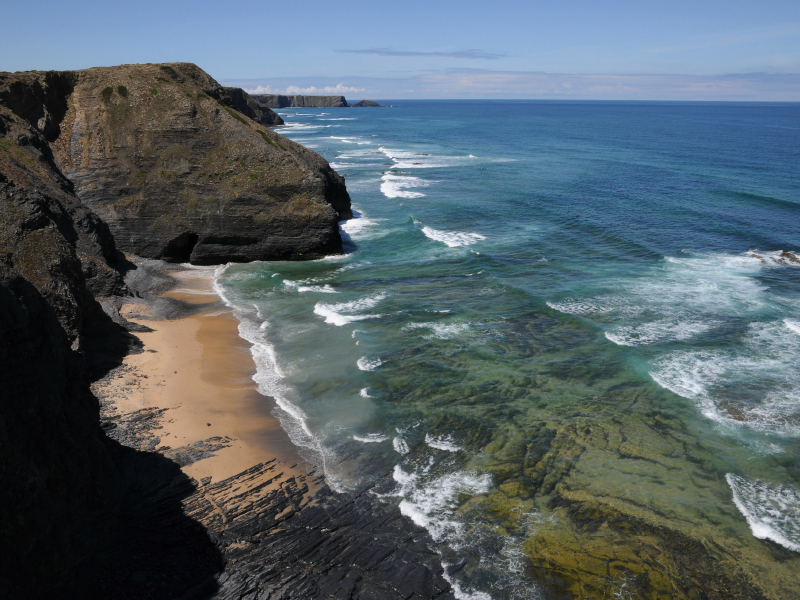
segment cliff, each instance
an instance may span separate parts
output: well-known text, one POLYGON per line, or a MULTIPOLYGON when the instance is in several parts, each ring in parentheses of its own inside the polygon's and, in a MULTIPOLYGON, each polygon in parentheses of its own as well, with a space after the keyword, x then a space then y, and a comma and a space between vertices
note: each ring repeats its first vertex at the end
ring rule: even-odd
MULTIPOLYGON (((336 221, 351 214, 343 181, 324 160, 235 111, 230 95, 194 65, 163 65, 62 72, 0 74, 0 382, 0 585, 6 598, 104 597, 96 581, 104 561, 124 556, 129 543, 154 520, 168 524, 144 553, 182 571, 196 583, 220 571, 219 555, 203 528, 183 514, 179 500, 193 489, 172 461, 129 451, 107 439, 100 426, 98 401, 88 383, 121 362, 122 356, 138 346, 138 341, 107 315, 97 298, 128 293, 122 275, 130 266, 118 248, 150 255, 208 262, 271 257, 313 257, 342 248, 336 221), (199 243, 180 254, 173 240, 194 236, 199 243), (194 548, 183 559, 169 548, 194 548), (136 201, 119 202, 121 194, 136 201)), ((103 590, 133 585, 127 581, 102 583, 103 590)))
POLYGON ((145 257, 198 264, 277 259, 311 259, 343 251, 337 221, 351 217, 350 202, 343 179, 319 155, 287 139, 238 112, 226 90, 194 64, 178 63, 165 65, 134 65, 69 72, 0 74, 0 100, 44 135, 51 146, 54 164, 69 179, 79 200, 106 222, 120 250, 145 257))
POLYGON ((283 119, 267 106, 257 101, 241 88, 229 87, 225 87, 224 89, 233 102, 233 106, 236 110, 260 124, 267 126, 275 126, 284 124, 283 119))
MULTIPOLYGON (((110 336, 123 334, 105 316, 91 293, 122 292, 122 279, 106 262, 116 257, 114 242, 104 223, 73 196, 70 185, 53 166, 45 135, 5 107, 0 105, 0 380, 3 386, 0 401, 0 533, 0 586, 8 598, 37 597, 39 591, 74 582, 77 566, 97 549, 98 543, 113 524, 112 511, 120 496, 120 479, 104 446, 98 420, 98 404, 87 385, 86 355, 110 323, 110 336), (27 580, 24 590, 18 586, 22 576, 27 580)), ((52 135, 46 114, 40 117, 45 132, 52 135)))
POLYGON ((264 94, 251 96, 260 103, 271 108, 315 107, 347 107, 348 104, 344 96, 308 96, 296 95, 292 96, 280 95, 264 94))
MULTIPOLYGON (((100 422, 99 402, 88 383, 123 376, 122 355, 142 348, 126 330, 135 329, 114 310, 120 299, 98 297, 134 294, 140 299, 163 280, 127 261, 117 247, 140 248, 148 236, 206 223, 190 255, 193 261, 245 257, 235 240, 217 244, 213 255, 206 231, 216 228, 233 237, 244 229, 264 238, 283 235, 284 248, 305 249, 311 236, 310 255, 325 250, 323 223, 349 214, 349 199, 340 178, 322 160, 234 110, 236 100, 193 65, 164 65, 67 72, 0 74, 0 475, 0 587, 7 598, 240 599, 244 597, 325 598, 454 598, 426 532, 368 494, 335 496, 324 487, 312 504, 294 477, 265 494, 269 482, 282 478, 273 460, 211 485, 189 479, 163 449, 141 452, 136 438, 161 428, 147 410, 100 422), (105 196, 126 186, 139 192, 133 209, 105 196), (185 188, 202 192, 194 209, 180 191, 185 188), (248 220, 247 205, 266 216, 248 220), (109 225, 87 203, 108 215, 109 225), (217 199, 210 209, 203 206, 204 198, 217 199)), ((160 254, 176 259, 181 246, 173 244, 160 254)), ((178 310, 193 310, 173 299, 178 310)))

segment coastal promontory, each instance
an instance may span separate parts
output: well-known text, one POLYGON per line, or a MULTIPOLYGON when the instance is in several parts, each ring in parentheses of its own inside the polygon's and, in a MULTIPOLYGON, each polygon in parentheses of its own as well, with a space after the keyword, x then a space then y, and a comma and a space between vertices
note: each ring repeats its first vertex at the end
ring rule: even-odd
POLYGON ((66 72, 0 74, 0 99, 41 132, 51 146, 55 166, 71 181, 78 199, 107 223, 120 249, 143 257, 201 264, 274 259, 312 259, 343 250, 337 222, 350 217, 350 201, 342 179, 321 156, 289 140, 238 111, 226 90, 194 64, 177 63, 156 65, 133 65, 66 72))

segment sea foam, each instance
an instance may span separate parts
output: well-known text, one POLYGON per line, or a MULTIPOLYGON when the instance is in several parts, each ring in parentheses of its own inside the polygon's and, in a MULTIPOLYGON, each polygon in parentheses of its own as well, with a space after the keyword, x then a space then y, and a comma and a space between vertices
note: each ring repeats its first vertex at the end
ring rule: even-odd
POLYGON ((389 439, 389 437, 381 434, 376 434, 372 434, 360 435, 353 435, 353 439, 360 442, 365 443, 379 443, 385 441, 389 439))
POLYGON ((795 552, 800 552, 800 494, 798 490, 788 485, 772 485, 756 480, 751 481, 737 475, 727 474, 726 479, 732 490, 734 503, 744 516, 754 536, 759 539, 769 539, 795 552))
POLYGON ((351 322, 374 318, 378 318, 383 315, 377 314, 362 314, 362 312, 371 309, 387 296, 383 293, 373 295, 349 302, 330 304, 322 302, 317 303, 314 308, 314 313, 324 317, 326 323, 341 326, 351 322))
POLYGON ((423 226, 421 230, 425 236, 432 240, 443 243, 450 247, 458 247, 470 245, 486 239, 483 235, 475 233, 457 232, 452 232, 437 230, 427 226, 423 226))
POLYGON ((419 192, 407 191, 411 188, 427 187, 430 183, 416 177, 397 175, 387 173, 382 176, 382 180, 380 188, 381 192, 388 198, 401 198, 412 199, 425 197, 425 194, 419 192))
MULTIPOLYGON (((422 337, 426 339, 451 339, 460 335, 469 330, 469 325, 464 323, 421 322, 423 323, 411 323, 404 326, 403 330, 409 331, 417 329, 426 329, 431 331, 431 333, 422 337)), ((439 311, 442 312, 450 312, 448 311, 439 311)))
POLYGON ((694 401, 705 416, 733 429, 745 426, 759 431, 800 437, 800 372, 795 368, 800 359, 800 322, 797 318, 798 307, 776 295, 763 282, 764 271, 797 267, 781 252, 759 253, 753 252, 738 254, 713 253, 665 258, 659 265, 641 273, 613 281, 614 292, 583 298, 569 298, 548 301, 548 306, 559 311, 589 318, 602 328, 607 339, 620 346, 653 346, 671 344, 651 358, 650 377, 662 387, 694 401), (732 341, 723 345, 689 344, 716 335, 728 336, 732 341))
POLYGON ((456 452, 460 450, 460 446, 456 445, 451 435, 430 436, 432 435, 426 433, 425 441, 427 445, 433 448, 450 452, 456 452))
POLYGON ((365 357, 361 357, 357 362, 358 368, 363 371, 372 371, 379 367, 383 363, 379 358, 371 359, 365 357))
POLYGON ((400 465, 396 465, 393 472, 393 478, 398 485, 393 494, 402 498, 400 505, 401 513, 410 518, 416 525, 427 528, 436 542, 442 542, 458 536, 463 528, 462 524, 452 518, 458 506, 457 497, 466 494, 474 496, 488 492, 491 484, 491 477, 487 474, 480 475, 472 471, 455 471, 431 480, 421 480, 418 474, 404 471, 400 465))

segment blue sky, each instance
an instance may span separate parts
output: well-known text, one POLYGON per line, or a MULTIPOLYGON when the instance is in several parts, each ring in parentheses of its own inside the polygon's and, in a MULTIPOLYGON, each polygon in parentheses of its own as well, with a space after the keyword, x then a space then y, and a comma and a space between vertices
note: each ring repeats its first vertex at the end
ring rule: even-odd
POLYGON ((255 90, 303 93, 341 93, 351 98, 559 98, 733 100, 800 100, 800 1, 607 1, 568 0, 559 2, 474 1, 336 2, 232 2, 70 1, 16 1, 4 7, 0 40, 0 70, 71 69, 126 63, 185 61, 196 62, 218 80, 255 90))

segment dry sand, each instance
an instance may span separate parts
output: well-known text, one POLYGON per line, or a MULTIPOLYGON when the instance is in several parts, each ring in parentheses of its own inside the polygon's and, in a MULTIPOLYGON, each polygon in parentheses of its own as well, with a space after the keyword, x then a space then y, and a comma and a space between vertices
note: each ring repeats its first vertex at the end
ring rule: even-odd
POLYGON ((210 477, 212 481, 219 481, 237 474, 259 463, 276 458, 286 477, 305 475, 315 468, 302 458, 273 414, 274 400, 258 393, 254 380, 255 368, 248 342, 239 337, 237 320, 232 311, 223 304, 211 288, 210 272, 189 270, 170 273, 180 281, 178 287, 165 295, 200 306, 197 314, 174 320, 155 320, 135 318, 144 312, 141 304, 125 304, 120 312, 130 320, 147 326, 155 331, 135 334, 144 343, 144 353, 126 356, 127 381, 108 385, 127 385, 124 394, 115 394, 117 414, 124 414, 147 408, 168 409, 164 414, 159 452, 166 452, 164 445, 175 449, 214 437, 231 438, 230 446, 216 451, 214 455, 183 467, 184 472, 198 481, 210 477))

